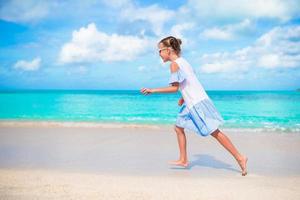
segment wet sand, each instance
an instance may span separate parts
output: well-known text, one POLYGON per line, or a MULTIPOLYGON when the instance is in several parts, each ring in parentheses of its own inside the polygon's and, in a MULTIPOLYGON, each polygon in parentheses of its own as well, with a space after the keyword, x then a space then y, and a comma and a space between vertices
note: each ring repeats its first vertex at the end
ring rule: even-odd
POLYGON ((252 199, 299 199, 300 173, 300 133, 260 132, 253 132, 243 129, 225 129, 224 131, 240 151, 249 157, 248 168, 249 174, 245 177, 241 176, 239 167, 229 153, 212 137, 201 137, 191 132, 187 132, 188 150, 190 165, 187 169, 168 165, 168 161, 177 159, 178 153, 177 141, 172 126, 114 125, 63 124, 65 125, 41 123, 19 123, 15 124, 0 123, 0 199, 144 199, 252 199))

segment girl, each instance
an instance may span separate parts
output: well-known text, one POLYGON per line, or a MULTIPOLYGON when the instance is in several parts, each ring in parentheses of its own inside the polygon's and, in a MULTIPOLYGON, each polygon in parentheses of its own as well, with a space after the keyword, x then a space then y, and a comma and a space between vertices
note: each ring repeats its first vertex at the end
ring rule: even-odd
POLYGON ((186 147, 186 138, 184 129, 189 129, 194 131, 202 136, 206 136, 211 135, 218 140, 219 143, 223 145, 223 147, 229 151, 236 160, 241 168, 243 177, 247 174, 246 164, 247 166, 247 157, 239 153, 228 137, 217 128, 223 123, 223 120, 197 78, 191 66, 185 59, 180 56, 181 52, 181 40, 171 36, 162 39, 158 44, 159 54, 164 62, 171 61, 170 67, 171 75, 169 82, 170 86, 168 87, 151 89, 149 88, 142 88, 140 92, 146 95, 153 93, 173 93, 180 90, 182 96, 178 102, 179 106, 183 105, 178 115, 175 126, 179 148, 180 155, 179 160, 170 162, 170 164, 186 167, 189 165, 188 161, 186 147))

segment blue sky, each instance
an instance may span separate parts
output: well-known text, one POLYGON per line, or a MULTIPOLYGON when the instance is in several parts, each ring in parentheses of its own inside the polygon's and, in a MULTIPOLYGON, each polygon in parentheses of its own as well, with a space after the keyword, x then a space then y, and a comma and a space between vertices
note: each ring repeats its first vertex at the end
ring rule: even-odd
POLYGON ((167 85, 169 77, 169 64, 163 64, 157 52, 157 42, 164 37, 172 35, 182 39, 183 43, 183 56, 191 63, 200 81, 204 86, 206 90, 292 90, 300 88, 300 0, 250 0, 223 0, 154 1, 120 0, 89 0, 85 1, 73 0, 60 1, 26 0, 0 1, 0 90, 13 89, 129 89, 138 90, 143 87, 159 87, 167 85))

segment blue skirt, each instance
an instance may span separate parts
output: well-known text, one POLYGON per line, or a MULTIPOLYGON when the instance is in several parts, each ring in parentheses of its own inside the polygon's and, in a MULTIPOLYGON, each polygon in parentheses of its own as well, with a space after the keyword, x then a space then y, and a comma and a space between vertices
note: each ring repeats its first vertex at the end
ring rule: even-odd
POLYGON ((213 103, 210 99, 204 99, 195 105, 191 108, 189 108, 184 104, 181 108, 177 117, 176 124, 176 126, 194 131, 202 136, 207 136, 214 132, 214 131, 218 129, 219 126, 223 124, 224 121, 220 114, 215 107, 213 103))

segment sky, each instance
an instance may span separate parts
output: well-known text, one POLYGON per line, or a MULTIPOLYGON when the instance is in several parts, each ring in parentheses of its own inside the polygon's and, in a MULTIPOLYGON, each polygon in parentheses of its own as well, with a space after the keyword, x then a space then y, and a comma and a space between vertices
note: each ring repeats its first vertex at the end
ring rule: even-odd
POLYGON ((206 90, 294 90, 300 87, 300 0, 175 0, 154 1, 150 0, 67 0, 63 1, 55 0, 0 0, 0 90, 21 89, 72 89, 105 90, 138 90, 143 87, 167 87, 170 74, 169 63, 163 63, 158 53, 157 44, 162 38, 171 35, 182 40, 182 56, 192 65, 197 76, 206 90))

